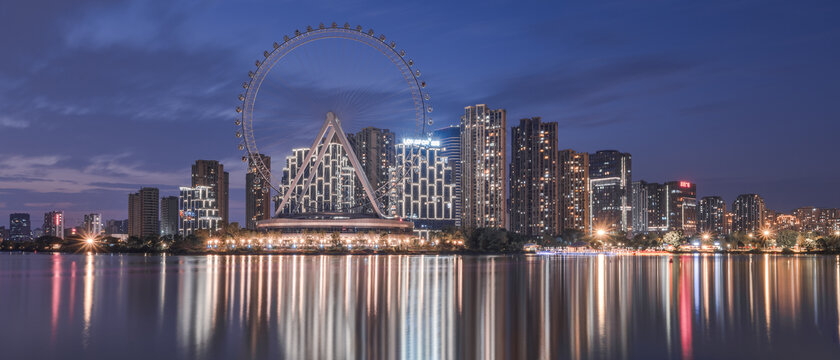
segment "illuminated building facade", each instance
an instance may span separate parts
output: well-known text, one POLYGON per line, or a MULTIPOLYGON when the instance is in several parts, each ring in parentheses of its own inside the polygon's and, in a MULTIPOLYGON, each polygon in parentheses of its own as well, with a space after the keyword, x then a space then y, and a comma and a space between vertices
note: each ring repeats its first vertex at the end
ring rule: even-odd
POLYGON ((103 225, 102 218, 101 214, 95 213, 85 214, 84 217, 84 224, 83 222, 84 232, 88 235, 93 236, 97 236, 103 232, 103 225))
POLYGON ((219 213, 215 191, 214 187, 208 186, 197 186, 193 187, 179 187, 179 221, 178 230, 180 235, 185 237, 194 234, 198 230, 208 230, 211 234, 220 229, 223 224, 223 220, 219 213))
POLYGON ((64 216, 63 211, 52 211, 44 214, 44 220, 42 228, 45 236, 50 236, 64 239, 64 216))
POLYGON ((26 213, 12 213, 10 216, 10 222, 9 239, 14 242, 24 242, 32 240, 30 214, 26 213))
POLYGON ((726 225, 726 202, 720 196, 707 196, 700 199, 698 206, 699 213, 698 220, 699 232, 706 233, 717 235, 725 235, 728 233, 726 225))
POLYGON ((608 232, 628 231, 631 226, 631 185, 632 179, 631 175, 632 161, 630 154, 612 150, 603 150, 589 155, 590 168, 589 172, 590 180, 590 231, 603 229, 608 232))
POLYGON ((697 213, 696 184, 686 181, 673 181, 665 183, 667 201, 666 199, 667 229, 670 231, 681 231, 684 235, 691 236, 697 232, 697 213))
POLYGON ((559 184, 558 188, 560 223, 561 230, 574 230, 584 232, 590 231, 590 214, 591 210, 589 188, 589 154, 576 152, 570 149, 558 151, 558 176, 559 184))
POLYGON ((667 188, 664 184, 658 183, 645 183, 644 185, 646 189, 648 202, 647 205, 647 232, 663 232, 668 231, 668 195, 667 188))
MULTIPOLYGON (((286 158, 286 165, 283 170, 283 177, 281 183, 281 194, 285 193, 291 185, 300 168, 304 169, 302 180, 295 186, 290 199, 281 211, 282 214, 293 214, 319 212, 355 212, 358 208, 355 196, 355 185, 356 175, 348 157, 338 140, 334 140, 328 146, 321 162, 316 164, 317 158, 312 158, 310 166, 303 167, 303 161, 309 148, 301 148, 293 149, 293 154, 286 158)), ((275 206, 279 206, 280 202, 275 200, 275 206)))
POLYGON ((460 227, 461 223, 461 149, 460 142, 461 140, 460 127, 453 125, 433 131, 431 137, 440 141, 441 148, 439 152, 440 156, 446 157, 448 162, 452 167, 451 177, 448 181, 454 185, 454 195, 453 200, 455 223, 455 227, 460 227))
POLYGON ((497 228, 507 228, 507 191, 506 150, 506 113, 504 109, 493 110, 482 104, 465 107, 465 112, 461 119, 461 145, 462 167, 461 182, 462 200, 462 226, 469 229, 482 227, 497 228))
POLYGON ((532 237, 547 236, 557 236, 560 232, 560 213, 558 205, 559 198, 557 193, 559 189, 558 173, 557 122, 542 122, 539 117, 529 118, 521 119, 519 125, 511 128, 510 199, 510 230, 519 234, 532 237))
POLYGON ((827 234, 833 232, 840 216, 840 210, 832 208, 801 207, 794 210, 792 215, 795 217, 798 223, 798 230, 805 232, 814 232, 822 234, 827 234))
POLYGON ((764 222, 765 202, 758 194, 742 194, 737 197, 733 204, 733 232, 737 232, 746 233, 760 231, 764 226, 764 222))
MULTIPOLYGON (((389 177, 389 169, 394 165, 395 159, 395 134, 388 129, 383 129, 372 127, 366 127, 355 133, 346 134, 353 150, 357 157, 365 175, 374 189, 382 189, 387 186, 389 177)), ((365 198, 365 194, 361 182, 357 179, 354 194, 361 200, 365 198)), ((382 199, 385 204, 387 209, 387 198, 382 199)))
POLYGON ((141 237, 152 236, 159 236, 160 232, 159 209, 159 191, 157 188, 145 187, 140 189, 137 193, 129 194, 128 209, 128 232, 129 236, 141 237))
POLYGON ((648 218, 649 214, 648 205, 648 183, 644 181, 633 181, 631 184, 631 202, 632 234, 643 234, 648 232, 648 218))
MULTIPOLYGON (((249 158, 249 166, 246 175, 246 229, 256 230, 256 221, 270 219, 271 215, 271 188, 267 179, 260 174, 257 166, 252 158, 249 158)), ((266 170, 270 171, 271 167, 271 159, 269 155, 257 154, 264 165, 266 170)))
POLYGON ((452 182, 453 167, 446 157, 441 156, 441 145, 439 141, 406 139, 395 147, 395 165, 390 169, 389 202, 389 215, 411 220, 414 224, 414 232, 423 238, 428 240, 431 231, 441 230, 455 225, 455 186, 452 182))
POLYGON ((191 187, 202 186, 207 186, 212 187, 217 197, 216 205, 219 211, 219 215, 222 219, 223 224, 227 224, 229 220, 229 173, 224 171, 224 166, 219 161, 213 160, 198 160, 192 165, 191 172, 191 187))

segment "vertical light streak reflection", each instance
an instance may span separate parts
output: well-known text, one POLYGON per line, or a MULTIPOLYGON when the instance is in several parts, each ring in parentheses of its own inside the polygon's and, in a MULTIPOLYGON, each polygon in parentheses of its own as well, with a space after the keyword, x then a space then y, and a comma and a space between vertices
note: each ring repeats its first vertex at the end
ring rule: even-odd
POLYGON ((550 358, 550 344, 549 340, 551 337, 550 325, 551 315, 551 310, 550 306, 551 302, 549 296, 549 280, 548 261, 541 261, 541 274, 543 282, 540 290, 542 294, 541 300, 543 309, 543 313, 539 320, 542 324, 542 330, 540 334, 540 352, 539 359, 546 359, 550 358))
POLYGON ((599 254, 597 261, 597 304, 598 338, 600 339, 604 339, 606 332, 606 319, 605 315, 606 311, 605 295, 606 289, 605 254, 599 254))
POLYGON ((160 269, 159 287, 158 310, 158 321, 161 326, 162 324, 164 314, 166 295, 165 297, 166 289, 166 253, 161 254, 160 269))
POLYGON ((268 255, 267 258, 267 264, 266 269, 267 273, 266 310, 266 322, 270 322, 272 313, 272 300, 274 296, 272 292, 273 280, 273 269, 272 262, 273 256, 268 255))
POLYGON ((840 256, 837 256, 836 260, 835 273, 835 287, 836 291, 835 298, 837 305, 838 327, 838 341, 840 341, 840 256))
POLYGON ((771 334, 771 319, 770 306, 771 308, 770 299, 770 261, 769 254, 764 254, 764 295, 765 325, 766 335, 769 341, 771 334))
POLYGON ((666 339, 668 354, 671 354, 673 343, 672 339, 673 333, 671 316, 673 311, 672 307, 673 301, 673 293, 674 289, 673 284, 673 267, 680 263, 678 261, 676 264, 672 263, 674 256, 669 257, 669 263, 666 263, 667 270, 666 271, 665 283, 663 289, 665 300, 665 312, 666 334, 666 339))
POLYGON ((90 337, 91 327, 91 317, 93 301, 94 273, 94 255, 88 253, 86 257, 86 261, 84 281, 83 319, 83 344, 86 349, 88 345, 90 337))
POLYGON ((54 343, 56 339, 57 328, 59 316, 59 309, 61 297, 61 254, 55 254, 52 258, 52 288, 51 311, 51 342, 54 343))
POLYGON ((682 358, 690 360, 692 357, 692 321, 691 300, 690 298, 693 294, 690 287, 690 283, 692 278, 690 273, 683 268, 680 275, 679 312, 680 329, 682 350, 682 358))

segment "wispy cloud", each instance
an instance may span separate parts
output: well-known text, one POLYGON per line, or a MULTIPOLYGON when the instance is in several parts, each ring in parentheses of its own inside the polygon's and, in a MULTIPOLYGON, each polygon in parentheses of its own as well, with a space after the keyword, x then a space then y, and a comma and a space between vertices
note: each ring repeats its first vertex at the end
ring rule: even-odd
POLYGON ((29 127, 29 122, 24 120, 9 118, 11 117, 0 116, 0 127, 4 127, 18 129, 23 129, 29 127))
POLYGON ((51 208, 58 209, 70 207, 74 204, 67 202, 32 202, 30 203, 24 203, 24 207, 36 208, 40 209, 45 208, 51 208))
POLYGON ((57 155, 43 156, 25 156, 13 155, 3 156, 0 165, 5 170, 0 178, 0 189, 17 190, 23 190, 41 193, 78 193, 91 190, 121 190, 130 191, 141 185, 168 185, 175 186, 183 181, 181 174, 173 174, 143 169, 140 163, 131 162, 130 154, 117 154, 92 158, 87 166, 77 168, 63 165, 69 163, 69 159, 57 155))

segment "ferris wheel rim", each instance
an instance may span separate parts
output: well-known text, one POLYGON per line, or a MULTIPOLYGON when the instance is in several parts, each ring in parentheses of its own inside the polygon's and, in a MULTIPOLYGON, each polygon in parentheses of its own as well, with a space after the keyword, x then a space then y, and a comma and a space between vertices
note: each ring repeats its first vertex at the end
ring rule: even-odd
POLYGON ((253 110, 262 83, 277 63, 284 57, 299 47, 319 40, 330 39, 342 39, 356 41, 377 50, 388 58, 399 69, 410 89, 415 110, 415 119, 420 135, 427 135, 426 125, 432 126, 432 120, 429 115, 433 110, 430 104, 430 96, 425 92, 426 82, 419 79, 421 74, 411 58, 407 58, 405 50, 397 50, 394 42, 387 43, 385 35, 376 33, 370 28, 366 33, 359 24, 353 29, 347 22, 342 27, 333 22, 331 26, 320 24, 318 28, 307 27, 305 33, 295 29, 294 36, 284 36, 282 43, 274 42, 272 50, 263 52, 264 60, 255 62, 256 71, 249 71, 249 80, 243 83, 244 93, 239 95, 240 105, 235 109, 240 115, 236 122, 238 129, 236 135, 240 138, 239 149, 248 151, 242 158, 242 162, 248 162, 249 170, 257 173, 268 183, 269 187, 277 192, 281 192, 279 182, 275 179, 260 155, 266 155, 259 152, 254 136, 253 121, 253 110))

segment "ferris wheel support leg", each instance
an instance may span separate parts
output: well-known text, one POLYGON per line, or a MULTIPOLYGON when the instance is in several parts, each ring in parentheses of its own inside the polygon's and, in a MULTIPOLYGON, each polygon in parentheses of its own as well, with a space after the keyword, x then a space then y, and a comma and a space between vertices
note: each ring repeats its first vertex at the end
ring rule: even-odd
POLYGON ((304 183, 303 190, 298 196, 298 204, 301 203, 300 199, 304 197, 309 191, 309 187, 317 172, 317 167, 318 167, 328 151, 329 145, 332 141, 335 135, 335 128, 331 126, 328 133, 320 147, 316 160, 314 164, 309 164, 309 166, 314 166, 316 171, 310 171, 309 175, 304 183))
POLYGON ((332 112, 328 112, 327 117, 327 121, 333 123, 339 140, 344 148, 357 176, 361 182, 368 198, 376 214, 381 218, 387 218, 382 211, 377 201, 370 183, 361 166, 359 161, 348 140, 343 130, 340 125, 339 119, 332 112))
POLYGON ((302 177, 304 170, 311 160, 318 146, 329 126, 329 122, 325 121, 320 130, 315 140, 304 158, 303 165, 298 171, 294 179, 285 193, 279 205, 275 211, 275 216, 278 216, 284 208, 294 190, 302 177))

